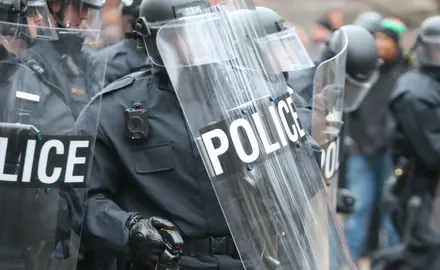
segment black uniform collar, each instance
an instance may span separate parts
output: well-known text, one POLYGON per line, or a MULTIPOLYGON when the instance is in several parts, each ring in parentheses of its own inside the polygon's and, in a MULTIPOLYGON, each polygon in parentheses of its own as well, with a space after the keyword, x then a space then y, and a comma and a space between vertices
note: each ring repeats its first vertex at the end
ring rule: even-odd
POLYGON ((174 91, 167 72, 165 68, 153 64, 152 67, 153 84, 162 90, 174 91))

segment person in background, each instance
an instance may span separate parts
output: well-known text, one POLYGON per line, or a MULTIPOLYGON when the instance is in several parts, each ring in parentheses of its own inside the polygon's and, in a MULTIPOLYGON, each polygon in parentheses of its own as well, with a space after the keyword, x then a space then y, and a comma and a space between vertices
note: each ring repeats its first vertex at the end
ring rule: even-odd
POLYGON ((124 13, 124 17, 125 24, 124 28, 128 30, 125 34, 127 38, 123 39, 120 41, 97 52, 94 57, 99 63, 106 63, 106 71, 104 85, 107 85, 129 74, 140 70, 149 69, 150 65, 146 59, 146 53, 142 46, 138 44, 138 41, 133 33, 136 21, 139 15, 139 8, 142 1, 136 0, 124 0, 122 3, 123 6, 122 11, 124 13))
MULTIPOLYGON (((387 141, 388 137, 387 128, 389 124, 388 117, 388 101, 395 82, 401 74, 408 70, 408 62, 403 60, 402 53, 399 43, 399 38, 408 29, 399 19, 389 18, 381 21, 379 28, 375 31, 376 43, 380 58, 384 61, 380 69, 380 76, 357 110, 348 114, 347 136, 354 142, 349 149, 350 154, 347 161, 347 174, 348 188, 358 198, 354 213, 346 219, 344 227, 348 246, 355 261, 359 260, 368 237, 369 228, 373 213, 378 211, 380 196, 384 182, 392 175, 392 162, 388 150, 387 141)), ((388 247, 397 244, 399 240, 390 222, 379 218, 381 226, 388 233, 388 247)))
POLYGON ((132 32, 134 29, 134 25, 138 17, 139 11, 139 5, 140 7, 141 0, 123 0, 121 4, 122 4, 122 11, 124 23, 124 33, 132 32))
POLYGON ((330 36, 332 32, 344 25, 344 20, 342 12, 336 10, 332 10, 327 12, 317 20, 314 27, 312 31, 311 40, 310 54, 315 57, 322 49, 322 45, 327 41, 330 36))
POLYGON ((122 12, 120 6, 106 6, 104 10, 104 15, 103 19, 104 19, 102 27, 101 38, 101 46, 107 46, 118 43, 120 41, 124 38, 124 21, 122 12))

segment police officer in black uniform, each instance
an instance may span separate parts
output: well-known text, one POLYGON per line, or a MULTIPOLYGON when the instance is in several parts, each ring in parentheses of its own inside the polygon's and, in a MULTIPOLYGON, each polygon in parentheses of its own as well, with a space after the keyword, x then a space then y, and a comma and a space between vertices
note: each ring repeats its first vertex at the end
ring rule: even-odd
MULTIPOLYGON (((20 62, 19 56, 22 51, 30 47, 39 39, 57 39, 57 33, 50 28, 50 15, 45 2, 28 0, 30 1, 0 1, 0 31, 4 42, 0 47, 0 98, 3 103, 0 110, 0 125, 1 135, 9 137, 8 151, 2 168, 2 175, 14 173, 19 165, 19 148, 13 148, 14 142, 20 148, 20 136, 14 135, 26 131, 42 135, 75 135, 75 122, 71 111, 57 88, 41 74, 42 68, 34 61, 20 62), (42 28, 38 25, 47 26, 42 28)), ((81 199, 76 191, 71 189, 25 188, 19 183, 7 186, 2 182, 0 189, 0 269, 49 269, 54 258, 63 259, 70 256, 67 245, 64 254, 54 254, 57 245, 67 244, 70 237, 70 231, 73 227, 79 232, 81 225, 81 213, 78 208, 81 203, 81 199)))
MULTIPOLYGON (((153 64, 151 70, 144 70, 129 75, 108 85, 99 95, 102 99, 101 109, 93 101, 84 109, 76 124, 81 134, 88 134, 97 128, 88 125, 89 119, 96 119, 99 113, 101 117, 96 141, 95 158, 92 172, 93 178, 88 198, 84 239, 93 249, 107 252, 106 262, 100 262, 107 269, 123 269, 140 265, 148 269, 154 269, 164 248, 164 239, 161 235, 165 229, 171 233, 175 242, 179 242, 179 234, 184 238, 183 248, 182 269, 242 269, 242 264, 235 249, 233 241, 201 158, 187 125, 177 98, 165 68, 153 64)), ((163 1, 159 0, 144 0, 141 6, 139 24, 136 29, 145 42, 150 57, 160 58, 155 43, 155 34, 162 22, 175 18, 174 7, 191 3, 186 0, 163 1), (154 28, 147 22, 154 22, 154 28)), ((208 1, 196 1, 199 6, 209 6, 208 1)))
POLYGON ((124 4, 122 11, 125 17, 128 17, 131 22, 131 31, 126 33, 126 39, 123 40, 113 45, 104 48, 97 52, 95 56, 97 60, 102 62, 107 63, 104 86, 111 83, 124 76, 142 69, 149 69, 150 67, 146 59, 145 49, 143 47, 142 43, 136 39, 136 35, 132 32, 134 29, 136 21, 139 15, 139 7, 142 1, 138 0, 133 1, 124 1, 130 3, 130 5, 124 4))
POLYGON ((391 97, 390 108, 395 124, 392 141, 392 153, 395 166, 398 168, 397 181, 392 190, 399 200, 399 206, 391 216, 404 242, 408 242, 403 258, 404 269, 422 269, 427 270, 440 268, 440 246, 439 223, 435 221, 439 214, 436 210, 435 201, 439 196, 437 192, 440 172, 440 44, 438 37, 440 33, 440 16, 435 16, 427 19, 422 23, 415 44, 414 49, 420 66, 416 69, 406 73, 399 78, 391 97), (409 203, 418 197, 421 201, 414 218, 410 219, 409 203))
MULTIPOLYGON (((265 33, 268 35, 274 34, 286 30, 285 21, 280 15, 273 10, 265 7, 258 6, 256 9, 256 13, 259 19, 259 22, 264 28, 265 33)), ((295 91, 291 91, 294 98, 297 111, 301 118, 301 120, 305 119, 309 116, 311 111, 310 108, 306 108, 307 102, 295 91)), ((283 71, 283 75, 287 82, 289 79, 289 71, 283 71)), ((311 131, 310 125, 305 126, 306 130, 311 131)), ((308 59, 299 59, 299 61, 304 61, 306 64, 308 59)), ((310 67, 312 67, 312 63, 310 60, 310 67)), ((310 123, 310 121, 305 121, 305 123, 310 123)), ((278 53, 275 50, 274 53, 278 53)))
MULTIPOLYGON (((360 90, 372 85, 371 81, 377 80, 377 76, 380 65, 380 61, 378 55, 373 35, 363 28, 355 25, 347 25, 343 27, 348 40, 346 63, 346 89, 344 95, 344 99, 353 99, 360 90)), ((313 80, 316 69, 321 63, 335 56, 335 52, 340 45, 340 40, 333 34, 329 39, 316 62, 318 64, 312 69, 306 70, 304 74, 293 75, 289 77, 289 83, 306 101, 311 102, 313 95, 313 80)))
POLYGON ((33 46, 22 54, 23 61, 35 61, 41 67, 46 79, 51 82, 58 88, 63 90, 63 94, 76 119, 81 110, 94 95, 102 89, 101 85, 96 83, 101 75, 96 72, 102 64, 93 60, 91 54, 85 51, 85 40, 93 42, 99 39, 101 14, 105 0, 46 0, 57 30, 58 39, 54 40, 37 40, 33 46))

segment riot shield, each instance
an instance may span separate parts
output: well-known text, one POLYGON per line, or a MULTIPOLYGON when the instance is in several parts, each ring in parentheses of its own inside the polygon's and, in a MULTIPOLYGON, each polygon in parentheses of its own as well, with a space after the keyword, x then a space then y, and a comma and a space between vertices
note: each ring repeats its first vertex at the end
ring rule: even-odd
MULTIPOLYGON (((106 66, 96 63, 92 65, 84 54, 72 56, 70 64, 45 62, 48 56, 61 53, 52 44, 60 41, 60 33, 63 29, 40 29, 35 25, 30 30, 29 25, 0 23, 0 29, 5 30, 11 28, 3 33, 8 42, 0 44, 0 79, 2 104, 0 113, 0 270, 21 270, 76 269, 83 218, 83 213, 95 136, 79 136, 75 130, 75 109, 79 113, 95 94, 86 92, 91 89, 98 91, 102 86, 106 66), (87 73, 81 74, 71 71, 77 67, 86 67, 87 73), (54 39, 47 39, 48 35, 40 39, 38 33, 42 34, 49 31, 54 39), (85 87, 76 86, 81 76, 85 87)), ((90 124, 96 131, 97 124, 90 120, 90 124)), ((95 98, 94 102, 99 108, 100 100, 95 98)))
POLYGON ((338 186, 338 173, 340 161, 343 154, 339 152, 341 140, 340 136, 340 132, 343 123, 342 121, 344 105, 344 93, 347 45, 347 39, 345 34, 341 28, 335 34, 338 41, 339 52, 332 58, 322 63, 317 67, 314 79, 313 108, 312 136, 315 140, 322 148, 321 167, 323 179, 328 188, 329 195, 332 205, 336 210, 336 194, 338 186))
POLYGON ((247 269, 353 269, 344 243, 341 239, 321 178, 320 169, 312 152, 290 96, 286 91, 287 87, 282 76, 270 76, 252 67, 242 68, 245 64, 257 62, 262 64, 264 57, 253 47, 248 50, 236 50, 237 42, 230 21, 220 12, 179 19, 169 22, 160 28, 157 34, 157 46, 177 95, 191 133, 195 141, 213 186, 244 266, 247 269), (282 84, 285 94, 275 95, 282 84), (329 249, 334 250, 335 257, 330 259, 329 249))

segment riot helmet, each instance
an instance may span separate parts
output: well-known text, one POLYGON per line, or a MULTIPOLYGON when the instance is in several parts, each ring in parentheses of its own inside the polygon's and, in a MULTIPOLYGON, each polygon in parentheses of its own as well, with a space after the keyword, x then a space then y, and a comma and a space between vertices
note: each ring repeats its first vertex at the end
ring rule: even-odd
POLYGON ((282 72, 288 72, 308 68, 314 65, 301 40, 294 28, 289 28, 283 18, 277 13, 271 9, 259 6, 255 8, 260 23, 266 32, 266 36, 264 38, 257 40, 257 44, 261 50, 268 51, 274 54, 274 56, 280 67, 282 72))
POLYGON ((428 18, 421 24, 414 47, 415 52, 420 66, 440 67, 440 16, 433 16, 428 18))
MULTIPOLYGON (((183 18, 203 16, 211 6, 208 0, 197 0, 193 1, 183 0, 143 0, 140 7, 139 16, 136 23, 135 28, 136 35, 142 40, 147 53, 151 61, 158 66, 164 66, 163 62, 157 47, 156 38, 159 30, 167 24, 171 24, 183 18)), ((209 25, 207 25, 205 29, 190 29, 187 24, 182 24, 181 33, 176 33, 176 28, 173 27, 173 33, 164 31, 163 35, 183 36, 187 30, 188 31, 203 33, 205 31, 209 31, 209 25)), ((194 40, 182 39, 188 42, 196 42, 200 43, 199 49, 200 61, 204 53, 208 53, 209 48, 215 46, 215 44, 204 44, 202 40, 194 40)), ((178 44, 177 40, 175 44, 166 44, 169 46, 180 46, 182 51, 187 47, 193 47, 191 46, 185 46, 185 44, 179 44, 178 44)), ((186 59, 187 63, 197 60, 195 59, 186 59)), ((201 24, 197 23, 193 24, 200 28, 202 28, 201 24)), ((174 48, 170 48, 170 51, 175 51, 174 48)), ((203 37, 202 33, 200 36, 203 37)))
POLYGON ((99 38, 101 28, 103 11, 105 0, 46 0, 50 11, 59 28, 63 28, 57 34, 67 34, 71 33, 84 35, 92 41, 97 41, 99 38))
POLYGON ((372 11, 367 11, 369 12, 364 12, 357 16, 354 22, 354 25, 357 25, 362 27, 369 31, 369 32, 374 33, 378 29, 383 18, 382 17, 379 13, 372 11))
MULTIPOLYGON (((347 46, 346 69, 346 86, 344 98, 344 108, 347 112, 355 110, 368 92, 378 79, 379 77, 379 69, 382 61, 379 57, 375 39, 373 35, 363 27, 355 25, 346 25, 342 27, 347 37, 348 42, 347 46)), ((326 43, 322 56, 324 60, 332 58, 335 54, 334 52, 340 51, 339 47, 342 46, 341 41, 338 37, 338 31, 335 31, 326 43)))
POLYGON ((1 43, 4 44, 13 40, 20 40, 24 41, 29 45, 34 39, 44 39, 53 40, 57 38, 56 31, 53 30, 53 26, 48 8, 44 0, 0 0, 0 27, 1 43))

